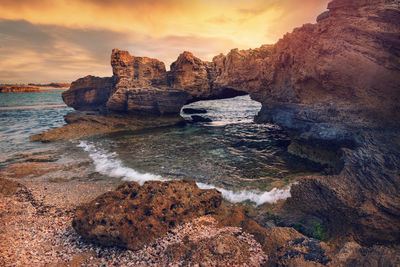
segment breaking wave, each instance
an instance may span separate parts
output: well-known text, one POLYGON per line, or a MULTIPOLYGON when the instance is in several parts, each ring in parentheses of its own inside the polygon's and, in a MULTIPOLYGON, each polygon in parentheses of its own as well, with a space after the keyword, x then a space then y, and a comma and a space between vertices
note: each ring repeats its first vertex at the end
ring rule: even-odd
MULTIPOLYGON (((122 178, 123 181, 135 181, 142 185, 144 182, 156 180, 160 181, 167 180, 159 175, 148 173, 141 173, 129 167, 125 167, 119 159, 117 159, 117 153, 111 153, 95 147, 95 146, 84 141, 82 141, 77 145, 89 153, 89 157, 93 160, 96 171, 104 175, 117 178, 122 178)), ((280 200, 291 197, 290 190, 290 185, 284 189, 279 189, 275 188, 270 191, 264 192, 256 192, 247 190, 237 191, 228 190, 214 185, 197 182, 196 183, 200 189, 215 189, 221 192, 223 198, 233 203, 237 203, 247 201, 253 202, 257 205, 261 205, 265 203, 274 203, 280 200)))

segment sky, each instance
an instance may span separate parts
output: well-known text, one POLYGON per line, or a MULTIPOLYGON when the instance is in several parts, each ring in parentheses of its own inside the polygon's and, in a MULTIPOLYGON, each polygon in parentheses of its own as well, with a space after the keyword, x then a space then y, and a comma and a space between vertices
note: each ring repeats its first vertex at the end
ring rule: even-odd
POLYGON ((326 9, 329 0, 145 0, 0 0, 0 83, 23 83, 70 82, 86 75, 105 76, 112 76, 110 57, 113 48, 129 51, 132 55, 156 58, 164 62, 167 68, 185 50, 204 60, 211 60, 213 56, 228 52, 234 48, 245 49, 259 47, 263 44, 273 44, 286 33, 306 23, 315 23, 315 18, 326 9))

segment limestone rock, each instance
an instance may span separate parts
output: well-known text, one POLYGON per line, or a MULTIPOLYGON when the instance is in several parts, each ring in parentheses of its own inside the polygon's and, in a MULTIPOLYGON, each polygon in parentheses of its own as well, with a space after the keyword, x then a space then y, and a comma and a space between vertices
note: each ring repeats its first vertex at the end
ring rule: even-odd
POLYGON ((215 190, 200 190, 193 181, 170 181, 166 182, 152 181, 140 186, 136 183, 125 183, 118 187, 116 191, 109 192, 100 196, 91 202, 81 206, 77 210, 73 222, 73 226, 76 231, 86 239, 105 245, 115 245, 131 249, 136 250, 162 236, 175 226, 194 218, 214 212, 218 208, 221 203, 221 194, 215 190))
POLYGON ((102 78, 91 76, 87 76, 79 79, 72 83, 70 89, 62 93, 62 97, 64 102, 69 106, 74 108, 77 110, 89 110, 104 109, 107 101, 110 95, 113 85, 113 77, 102 78))
POLYGON ((116 49, 113 49, 111 57, 111 63, 113 70, 113 74, 116 78, 118 82, 115 87, 115 91, 120 88, 143 87, 167 85, 167 75, 164 63, 156 59, 145 57, 139 57, 131 56, 129 52, 116 49))
POLYGON ((196 57, 190 52, 185 52, 180 55, 176 61, 171 64, 171 69, 168 75, 170 85, 174 88, 184 90, 189 93, 192 99, 197 99, 206 98, 211 95, 212 85, 213 79, 215 79, 215 75, 212 62, 205 62, 196 57))

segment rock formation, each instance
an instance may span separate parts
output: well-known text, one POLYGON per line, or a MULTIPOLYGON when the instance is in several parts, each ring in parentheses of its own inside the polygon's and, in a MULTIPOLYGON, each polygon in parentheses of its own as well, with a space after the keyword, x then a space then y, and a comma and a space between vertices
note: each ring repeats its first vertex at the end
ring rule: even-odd
POLYGON ((222 198, 220 193, 215 190, 202 190, 198 188, 194 182, 186 181, 177 181, 161 182, 155 181, 153 182, 146 182, 142 187, 133 182, 123 184, 115 191, 109 192, 100 196, 91 202, 78 208, 73 222, 73 226, 77 232, 85 238, 104 245, 115 245, 125 247, 136 250, 162 236, 175 226, 188 221, 194 218, 214 212, 221 203, 222 198))
POLYGON ((113 78, 102 78, 91 76, 87 76, 74 81, 71 85, 70 89, 62 93, 63 100, 67 105, 76 109, 83 110, 89 110, 98 108, 103 110, 106 106, 106 102, 110 95, 113 85, 113 78))
POLYGON ((114 50, 112 55, 113 83, 108 99, 108 87, 92 87, 101 93, 77 93, 91 91, 73 84, 65 95, 73 95, 68 103, 79 103, 74 97, 83 95, 85 99, 76 109, 105 107, 107 113, 115 112, 154 114, 178 114, 183 104, 202 99, 220 98, 247 93, 254 99, 262 103, 262 109, 256 119, 260 122, 272 122, 281 126, 289 132, 292 142, 289 148, 290 152, 332 166, 331 176, 322 177, 306 177, 292 187, 291 196, 283 206, 280 215, 284 224, 296 224, 306 222, 302 227, 307 228, 307 224, 316 221, 326 226, 331 236, 349 235, 364 244, 399 242, 400 238, 400 142, 399 138, 400 106, 400 8, 397 0, 334 0, 328 5, 329 10, 318 16, 316 24, 307 24, 286 35, 274 45, 265 45, 257 49, 243 50, 234 49, 226 55, 218 55, 210 62, 203 62, 188 52, 184 52, 171 66, 171 71, 167 72, 163 63, 154 59, 134 57, 123 51, 114 50), (100 102, 95 96, 104 96, 100 102))
POLYGON ((64 102, 77 110, 100 110, 104 113, 116 113, 150 115, 178 115, 184 104, 200 100, 226 98, 246 94, 242 89, 221 85, 216 86, 214 83, 217 77, 216 63, 202 61, 189 52, 183 52, 171 66, 171 71, 167 72, 164 63, 156 59, 132 56, 126 51, 114 49, 111 56, 111 63, 113 70, 113 77, 103 78, 89 76, 79 79, 71 84, 71 89, 63 93, 64 102))

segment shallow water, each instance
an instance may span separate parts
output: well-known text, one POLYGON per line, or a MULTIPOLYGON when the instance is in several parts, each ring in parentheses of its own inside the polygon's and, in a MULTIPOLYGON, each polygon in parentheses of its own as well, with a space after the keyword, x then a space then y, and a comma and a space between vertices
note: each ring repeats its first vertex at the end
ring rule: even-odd
MULTIPOLYGON (((212 119, 212 123, 189 123, 184 126, 180 126, 141 131, 133 133, 120 133, 86 140, 81 146, 86 148, 89 144, 91 156, 97 157, 99 166, 103 166, 104 173, 120 177, 132 176, 131 180, 142 181, 149 174, 168 179, 177 179, 188 178, 204 184, 211 184, 218 187, 233 190, 240 190, 244 189, 262 191, 285 186, 290 184, 296 176, 312 172, 318 172, 320 168, 306 161, 292 156, 286 152, 289 140, 285 132, 275 125, 269 124, 257 124, 253 122, 254 116, 260 108, 260 104, 246 96, 223 100, 204 101, 195 103, 188 106, 195 108, 205 108, 209 112, 201 115, 212 119)), ((190 115, 182 114, 186 119, 190 120, 190 115)))
POLYGON ((61 94, 63 90, 51 90, 47 91, 32 93, 0 93, 0 100, 0 159, 4 158, 13 153, 21 152, 25 152, 35 148, 42 148, 47 145, 36 143, 29 142, 29 135, 40 133, 48 129, 56 128, 65 124, 63 116, 72 110, 64 104, 61 98, 61 94))
POLYGON ((226 199, 234 202, 249 200, 261 204, 290 196, 288 187, 297 176, 320 171, 320 167, 290 155, 286 152, 289 142, 288 135, 277 126, 270 124, 255 124, 252 119, 260 109, 260 104, 245 96, 222 100, 204 101, 191 104, 186 107, 207 109, 207 114, 200 115, 212 119, 211 123, 190 123, 190 115, 181 114, 189 122, 184 126, 178 126, 131 132, 117 133, 67 142, 45 144, 29 142, 29 135, 64 125, 63 116, 73 109, 63 106, 61 98, 62 89, 39 93, 5 94, 0 95, 0 133, 1 156, 8 157, 13 153, 39 149, 45 150, 60 147, 59 152, 65 158, 89 158, 94 162, 90 169, 112 179, 136 181, 141 183, 148 180, 179 179, 187 178, 195 180, 201 188, 218 188, 226 199))

